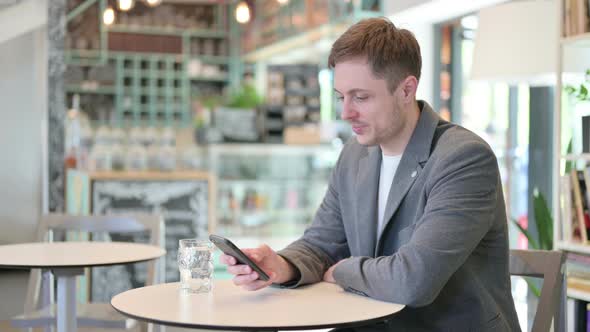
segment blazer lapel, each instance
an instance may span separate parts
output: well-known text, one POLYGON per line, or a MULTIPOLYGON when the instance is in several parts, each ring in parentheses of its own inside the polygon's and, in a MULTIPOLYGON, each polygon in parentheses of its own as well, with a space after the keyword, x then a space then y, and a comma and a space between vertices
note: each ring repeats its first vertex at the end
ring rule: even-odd
POLYGON ((429 156, 435 130, 440 119, 438 115, 431 108, 428 104, 422 101, 418 101, 421 112, 420 117, 408 144, 404 152, 393 181, 389 194, 384 216, 383 228, 379 232, 379 238, 374 252, 378 253, 381 246, 383 231, 387 228, 399 206, 408 192, 412 185, 418 177, 423 167, 429 156))
POLYGON ((381 152, 378 146, 367 148, 367 154, 359 160, 359 165, 356 182, 356 188, 358 191, 356 197, 356 227, 358 231, 361 254, 361 256, 373 257, 377 233, 377 205, 378 191, 379 175, 381 159, 381 152))

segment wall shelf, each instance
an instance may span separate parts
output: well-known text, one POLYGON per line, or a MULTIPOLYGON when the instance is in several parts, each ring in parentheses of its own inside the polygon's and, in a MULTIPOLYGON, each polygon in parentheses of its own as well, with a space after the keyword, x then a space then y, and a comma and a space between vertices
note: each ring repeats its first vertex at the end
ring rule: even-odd
POLYGON ((590 245, 586 245, 579 243, 574 243, 562 241, 560 241, 556 243, 556 248, 565 251, 582 254, 590 255, 590 245))
POLYGON ((230 60, 231 59, 227 56, 217 56, 197 55, 190 55, 190 60, 197 60, 205 63, 212 64, 229 64, 230 60))
POLYGON ((590 302, 590 293, 585 291, 579 290, 568 286, 567 295, 570 298, 572 298, 585 301, 590 302))
POLYGON ((305 179, 281 178, 275 178, 239 179, 230 179, 227 178, 218 180, 219 186, 257 186, 261 187, 268 186, 290 186, 299 187, 310 186, 310 183, 316 184, 319 183, 323 183, 328 184, 324 179, 317 179, 313 178, 305 179))
POLYGON ((146 27, 146 26, 139 27, 133 26, 127 26, 115 25, 108 28, 107 32, 116 32, 125 33, 142 34, 161 35, 176 36, 180 36, 187 35, 192 37, 213 38, 227 38, 227 32, 220 30, 191 29, 169 28, 146 27))
POLYGON ((230 79, 228 77, 224 76, 213 76, 211 77, 189 77, 189 80, 192 81, 211 82, 226 82, 230 79))
POLYGON ((298 49, 300 55, 302 55, 295 60, 302 60, 306 58, 306 56, 316 51, 316 43, 321 40, 326 39, 330 40, 334 39, 345 31, 348 26, 345 24, 324 24, 324 25, 282 40, 257 49, 244 55, 245 61, 250 62, 264 61, 279 55, 284 55, 298 49))
POLYGON ((91 87, 93 88, 86 87, 79 85, 66 85, 65 90, 66 92, 71 93, 99 94, 112 95, 116 94, 115 87, 113 86, 105 86, 91 87))
POLYGON ((582 154, 569 154, 561 157, 562 160, 571 161, 590 161, 590 153, 584 153, 582 154))
POLYGON ((213 154, 223 154, 249 156, 255 155, 258 156, 298 156, 302 155, 315 156, 339 155, 340 149, 328 144, 322 145, 296 145, 274 144, 210 144, 208 147, 213 154))
POLYGON ((572 36, 561 38, 561 43, 563 46, 574 47, 590 47, 590 32, 586 33, 572 36))

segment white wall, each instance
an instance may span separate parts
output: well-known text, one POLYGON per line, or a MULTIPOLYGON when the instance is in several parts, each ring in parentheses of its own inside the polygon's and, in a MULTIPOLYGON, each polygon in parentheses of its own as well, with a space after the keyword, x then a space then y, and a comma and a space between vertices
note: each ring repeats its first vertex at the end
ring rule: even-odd
POLYGON ((492 6, 509 0, 471 0, 467 1, 463 0, 397 0, 395 1, 386 1, 384 8, 386 16, 394 16, 398 19, 402 17, 409 22, 414 23, 425 22, 434 23, 438 23, 462 16, 471 13, 478 11, 479 9, 492 6))
POLYGON ((0 244, 32 241, 38 217, 42 210, 43 190, 44 154, 47 107, 47 66, 46 29, 43 27, 0 43, 0 244))
POLYGON ((394 21, 397 27, 407 29, 413 32, 419 44, 422 57, 422 67, 421 76, 418 87, 417 95, 417 99, 421 99, 426 101, 432 105, 434 97, 434 65, 435 61, 434 28, 432 24, 428 23, 412 23, 400 21, 399 23, 394 21))
POLYGON ((41 28, 47 21, 47 16, 48 12, 47 7, 47 0, 23 0, 17 4, 2 6, 0 6, 0 44, 20 35, 41 28))
POLYGON ((422 73, 417 94, 417 98, 425 100, 432 103, 435 96, 434 91, 434 80, 439 78, 435 77, 434 68, 436 52, 434 48, 434 25, 445 21, 471 13, 483 8, 507 1, 507 0, 399 0, 395 1, 385 1, 384 10, 385 16, 391 19, 394 24, 399 27, 408 29, 414 33, 421 47, 422 59, 422 73))

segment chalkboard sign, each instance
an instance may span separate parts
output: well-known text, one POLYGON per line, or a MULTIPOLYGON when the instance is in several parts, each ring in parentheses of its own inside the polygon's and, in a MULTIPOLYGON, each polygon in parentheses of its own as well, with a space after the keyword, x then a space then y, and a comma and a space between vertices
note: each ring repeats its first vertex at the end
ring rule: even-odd
MULTIPOLYGON (((209 184, 207 180, 187 180, 182 181, 120 180, 94 180, 92 188, 92 214, 113 214, 138 212, 157 213, 161 214, 165 220, 165 245, 167 253, 165 257, 165 277, 163 281, 171 282, 180 280, 176 260, 178 240, 184 238, 206 238, 208 234, 208 222, 209 184)), ((132 264, 93 268, 90 281, 91 287, 90 293, 92 301, 103 302, 109 302, 112 296, 126 290, 145 285, 147 263, 132 264)), ((146 234, 118 234, 112 233, 108 235, 112 241, 126 241, 142 243, 149 242, 146 234)))
POLYGON ((253 142, 259 140, 260 120, 256 109, 242 109, 236 108, 218 107, 214 113, 214 118, 215 124, 221 131, 223 136, 226 141, 232 141, 253 142))

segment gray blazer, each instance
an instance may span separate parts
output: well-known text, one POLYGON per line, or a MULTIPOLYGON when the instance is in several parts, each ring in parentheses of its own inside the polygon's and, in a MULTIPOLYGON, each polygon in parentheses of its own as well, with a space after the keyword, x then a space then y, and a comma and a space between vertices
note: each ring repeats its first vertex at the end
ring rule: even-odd
POLYGON ((377 299, 407 305, 405 309, 387 322, 361 328, 361 330, 392 331, 520 331, 512 296, 508 264, 509 254, 506 212, 497 161, 490 147, 477 135, 457 125, 442 120, 427 103, 419 101, 421 115, 396 172, 385 211, 385 224, 377 241, 377 204, 381 151, 378 146, 368 147, 359 145, 354 137, 346 144, 332 173, 328 189, 312 223, 301 238, 278 253, 299 269, 300 278, 289 285, 293 287, 321 281, 324 272, 341 259, 348 258, 334 270, 334 279, 344 289, 377 299))

